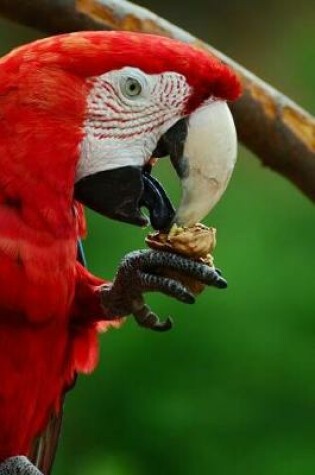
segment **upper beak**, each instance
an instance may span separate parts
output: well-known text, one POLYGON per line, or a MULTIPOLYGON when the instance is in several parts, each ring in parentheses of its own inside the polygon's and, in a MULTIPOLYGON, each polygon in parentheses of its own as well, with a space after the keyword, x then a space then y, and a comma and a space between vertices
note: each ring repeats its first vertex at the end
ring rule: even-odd
POLYGON ((213 101, 205 104, 198 108, 188 117, 179 121, 165 133, 159 141, 152 156, 159 157, 169 155, 176 172, 182 182, 182 197, 176 213, 161 184, 144 168, 133 166, 125 166, 120 168, 98 172, 80 179, 75 185, 75 198, 95 211, 114 219, 142 226, 146 225, 148 220, 140 211, 143 206, 148 209, 152 227, 158 230, 168 230, 174 222, 183 226, 190 226, 203 219, 218 201, 225 190, 232 173, 236 159, 237 145, 236 133, 231 113, 226 103, 222 101, 213 101))
POLYGON ((194 111, 188 118, 180 120, 164 135, 158 144, 157 153, 169 153, 173 165, 182 183, 182 197, 174 219, 177 224, 184 226, 191 226, 203 219, 215 205, 221 197, 227 186, 234 168, 237 154, 237 137, 232 115, 225 101, 213 101, 205 104, 194 111))

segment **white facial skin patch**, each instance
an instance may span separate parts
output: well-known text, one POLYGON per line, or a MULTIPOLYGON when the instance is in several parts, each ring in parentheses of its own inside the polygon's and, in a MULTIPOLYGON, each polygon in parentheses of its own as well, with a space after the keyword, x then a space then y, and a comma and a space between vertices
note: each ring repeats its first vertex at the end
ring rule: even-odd
POLYGON ((150 159, 160 137, 184 115, 185 103, 190 94, 191 90, 184 76, 173 72, 149 75, 136 68, 125 67, 119 70, 114 70, 100 76, 89 79, 91 87, 87 100, 87 115, 84 125, 85 134, 81 147, 81 153, 77 169, 76 181, 86 176, 102 171, 128 166, 142 166, 150 159))

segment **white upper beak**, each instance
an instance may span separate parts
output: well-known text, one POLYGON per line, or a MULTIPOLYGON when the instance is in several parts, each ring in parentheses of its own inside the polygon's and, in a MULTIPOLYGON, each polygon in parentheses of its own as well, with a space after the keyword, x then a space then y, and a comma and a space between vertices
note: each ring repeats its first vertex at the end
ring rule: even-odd
POLYGON ((182 179, 182 198, 175 217, 175 223, 184 226, 191 226, 204 218, 220 199, 228 184, 236 161, 237 151, 237 137, 232 115, 225 101, 212 101, 203 105, 191 114, 189 118, 187 135, 184 148, 183 159, 187 172, 182 179))

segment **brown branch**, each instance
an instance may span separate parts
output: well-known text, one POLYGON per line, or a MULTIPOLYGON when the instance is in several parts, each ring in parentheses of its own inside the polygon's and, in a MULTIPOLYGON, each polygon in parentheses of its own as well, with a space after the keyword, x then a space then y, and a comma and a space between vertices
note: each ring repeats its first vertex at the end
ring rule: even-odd
POLYGON ((87 29, 115 29, 155 33, 178 39, 190 44, 197 45, 218 57, 237 71, 244 86, 244 93, 241 99, 231 105, 240 140, 261 159, 262 163, 286 177, 294 183, 310 198, 315 202, 315 119, 289 99, 223 54, 184 31, 145 9, 123 0, 0 0, 0 14, 16 21, 49 33, 66 32, 87 29))

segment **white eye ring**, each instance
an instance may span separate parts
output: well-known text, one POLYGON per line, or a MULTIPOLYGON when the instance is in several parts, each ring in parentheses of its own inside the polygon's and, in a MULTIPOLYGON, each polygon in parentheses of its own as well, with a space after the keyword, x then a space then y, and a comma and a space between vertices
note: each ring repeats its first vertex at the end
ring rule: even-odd
POLYGON ((124 95, 128 98, 132 98, 136 97, 140 95, 142 91, 142 86, 141 84, 136 78, 132 77, 128 77, 121 81, 121 90, 124 95))

